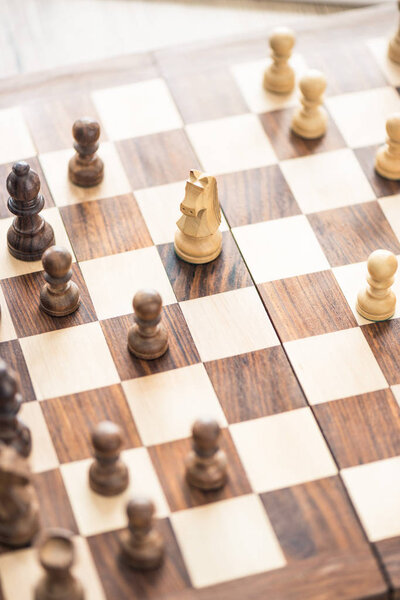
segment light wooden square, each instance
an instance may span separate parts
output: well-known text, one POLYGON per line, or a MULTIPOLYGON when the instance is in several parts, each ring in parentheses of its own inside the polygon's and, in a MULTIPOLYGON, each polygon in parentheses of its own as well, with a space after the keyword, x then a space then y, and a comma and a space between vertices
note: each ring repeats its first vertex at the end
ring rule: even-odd
POLYGON ((315 404, 370 392, 389 387, 386 380, 371 350, 360 329, 354 328, 317 336, 292 341, 284 344, 286 350, 309 402, 315 404))
POLYGON ((377 199, 385 216, 398 239, 400 240, 400 194, 395 195, 377 199))
POLYGON ((1 309, 0 326, 0 342, 8 341, 17 338, 15 330, 10 314, 8 307, 2 288, 0 286, 0 305, 1 309))
POLYGON ((104 176, 103 180, 99 185, 89 188, 85 188, 77 186, 70 182, 68 175, 68 162, 75 152, 72 148, 39 155, 40 163, 45 174, 48 185, 55 203, 59 206, 68 205, 126 194, 132 191, 124 169, 114 144, 107 142, 100 145, 98 152, 104 163, 104 176))
POLYGON ((231 425, 230 429, 237 449, 254 491, 260 493, 291 486, 334 475, 338 472, 317 424, 309 408, 301 408, 296 410, 231 425))
MULTIPOLYGON (((265 60, 242 63, 235 65, 231 68, 232 73, 241 92, 250 110, 256 113, 262 113, 289 107, 296 105, 299 101, 299 93, 296 85, 292 92, 288 94, 279 94, 266 91, 263 86, 263 79, 266 68, 271 63, 271 59, 265 59, 265 60)), ((294 54, 289 61, 295 71, 297 81, 303 75, 307 68, 306 62, 303 56, 299 54, 294 54)))
MULTIPOLYGON (((19 260, 15 258, 9 253, 6 240, 7 238, 7 232, 12 223, 13 219, 11 216, 10 218, 0 219, 0 237, 5 241, 0 246, 0 267, 1 279, 22 275, 42 270, 43 269, 41 260, 30 262, 19 260)), ((43 210, 40 214, 48 223, 52 225, 54 232, 56 244, 64 247, 70 251, 73 257, 75 263, 75 259, 71 245, 59 212, 56 206, 48 209, 43 210)))
POLYGON ((260 283, 324 270, 329 268, 329 264, 307 219, 304 215, 290 217, 238 227, 232 230, 249 269, 256 282, 260 283))
POLYGON ((255 574, 285 566, 286 562, 278 541, 259 497, 254 495, 247 495, 177 512, 172 514, 170 518, 194 588, 199 588, 212 585, 226 581, 255 574))
POLYGON ((351 149, 342 149, 330 152, 326 152, 285 161, 280 164, 283 173, 303 213, 311 213, 364 202, 375 199, 375 195, 354 154, 351 149))
POLYGON ((279 345, 279 341, 255 288, 249 287, 183 302, 180 305, 202 360, 209 361, 254 351, 272 346, 279 345))
POLYGON ((36 395, 39 400, 66 395, 114 384, 120 381, 99 322, 87 324, 54 331, 30 337, 21 338, 20 342, 36 395))
POLYGON ((278 161, 271 145, 257 116, 252 114, 241 115, 187 125, 186 129, 193 146, 204 168, 212 174, 218 174, 249 169, 273 164, 278 161))
POLYGON ((80 265, 99 320, 132 313, 132 300, 135 293, 142 288, 155 288, 161 295, 164 306, 176 302, 176 298, 156 248, 154 246, 127 252, 121 253, 81 262, 80 265))
MULTIPOLYGON (((27 600, 33 598, 33 593, 35 585, 44 574, 44 572, 39 563, 36 548, 28 548, 3 554, 0 557, 0 569, 2 581, 2 589, 5 600, 27 600)), ((74 536, 73 539, 76 557, 72 571, 82 583, 85 591, 85 600, 106 600, 104 592, 88 545, 87 540, 79 536, 74 536)))
MULTIPOLYGON (((153 241, 157 245, 173 242, 177 229, 176 222, 181 217, 180 204, 184 197, 186 181, 178 182, 139 190, 135 191, 135 196, 153 241)), ((229 229, 223 214, 219 230, 224 231, 229 229)))
POLYGON ((373 542, 400 535, 400 456, 342 470, 343 479, 369 538, 373 542))
POLYGON ((327 98, 326 103, 348 146, 354 148, 383 143, 386 137, 386 121, 391 114, 400 110, 400 99, 395 89, 391 87, 383 87, 365 91, 355 92, 327 98))
MULTIPOLYGON (((356 309, 356 305, 358 292, 367 286, 367 262, 364 262, 341 266, 332 269, 334 275, 339 284, 346 299, 359 325, 363 325, 372 323, 360 315, 356 309)), ((399 300, 396 304, 396 309, 393 318, 400 318, 400 277, 397 276, 392 287, 393 290, 399 300)), ((400 262, 400 255, 397 260, 400 262)))
POLYGON ((126 491, 116 496, 106 497, 92 491, 88 483, 88 472, 93 459, 89 459, 63 464, 60 468, 65 485, 78 527, 81 534, 87 536, 122 528, 127 526, 126 504, 136 494, 149 496, 155 502, 157 517, 167 517, 169 508, 161 487, 146 449, 141 447, 123 451, 121 457, 129 469, 130 482, 126 491))
POLYGON ((29 458, 30 465, 33 472, 41 472, 51 470, 58 467, 59 463, 55 449, 53 445, 41 407, 39 402, 27 402, 22 405, 19 415, 24 424, 28 426, 31 432, 32 438, 32 452, 29 458))
POLYGON ((30 134, 21 109, 18 107, 14 107, 0 110, 0 138, 2 142, 0 150, 0 163, 7 163, 32 157, 36 155, 36 149, 30 134))
POLYGON ((190 366, 123 382, 123 387, 137 427, 142 440, 145 445, 152 445, 159 444, 191 436, 192 423, 201 415, 208 415, 217 419, 221 426, 226 426, 226 420, 212 385, 202 363, 190 366))
POLYGON ((392 86, 396 87, 400 86, 400 66, 388 58, 388 51, 389 37, 379 37, 367 41, 367 45, 372 53, 376 61, 386 77, 388 81, 392 86))
POLYGON ((182 127, 182 121, 165 81, 157 78, 137 83, 95 91, 92 96, 94 102, 109 139, 116 140, 141 136, 182 127))

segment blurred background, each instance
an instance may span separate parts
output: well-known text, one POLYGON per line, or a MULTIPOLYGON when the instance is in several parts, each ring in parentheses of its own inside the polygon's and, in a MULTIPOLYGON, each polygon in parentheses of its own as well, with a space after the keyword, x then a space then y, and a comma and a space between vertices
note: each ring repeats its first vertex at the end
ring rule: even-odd
POLYGON ((232 0, 13 0, 0 0, 0 77, 40 70, 128 53, 150 50, 174 44, 266 30, 278 24, 293 25, 297 22, 315 18, 327 18, 330 14, 348 10, 362 10, 369 5, 385 3, 392 0, 348 0, 319 2, 315 0, 302 1, 232 0))

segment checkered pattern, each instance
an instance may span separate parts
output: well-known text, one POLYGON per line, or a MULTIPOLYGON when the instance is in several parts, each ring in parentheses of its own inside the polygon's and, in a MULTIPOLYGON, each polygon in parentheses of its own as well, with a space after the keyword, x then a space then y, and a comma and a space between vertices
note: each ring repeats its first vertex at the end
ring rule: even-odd
MULTIPOLYGON (((76 314, 55 320, 38 311, 38 292, 44 281, 40 263, 23 263, 11 257, 3 243, 0 248, 0 354, 19 371, 25 403, 20 415, 32 430, 34 446, 32 463, 44 524, 68 527, 77 535, 78 567, 90 600, 177 597, 186 590, 201 590, 259 574, 301 572, 308 559, 364 554, 377 569, 368 543, 400 536, 400 363, 397 351, 400 339, 400 313, 387 323, 371 324, 359 316, 354 309, 356 294, 365 277, 365 261, 372 250, 382 246, 400 255, 400 185, 382 181, 373 171, 374 148, 385 139, 385 118, 399 107, 400 68, 384 63, 385 42, 373 39, 355 50, 369 57, 369 78, 377 83, 365 89, 354 76, 353 88, 339 69, 325 99, 331 123, 322 141, 302 141, 288 131, 296 94, 282 98, 260 89, 265 58, 210 71, 213 90, 211 101, 203 72, 196 88, 196 74, 156 78, 50 101, 44 106, 32 103, 0 111, 1 173, 5 175, 14 159, 26 159, 40 174, 47 203, 43 215, 54 227, 57 242, 74 253, 73 277, 81 289, 82 303, 76 314), (182 264, 173 252, 173 236, 188 169, 198 166, 217 175, 223 212, 223 255, 207 266, 182 264), (126 525, 125 500, 135 492, 149 493, 155 501, 159 526, 167 541, 167 563, 158 579, 109 566, 117 562, 116 531, 126 525), (204 494, 186 487, 182 460, 190 447, 190 424, 200 414, 214 415, 222 426, 222 443, 229 460, 229 483, 220 493, 204 494), (87 486, 91 426, 107 417, 123 426, 125 445, 123 456, 131 472, 130 490, 115 499, 96 496, 87 486), (131 303, 135 290, 149 286, 159 289, 164 301, 163 320, 169 332, 170 351, 152 363, 135 359, 127 352, 126 335, 132 322, 131 303), (67 180, 67 163, 72 154, 68 131, 74 118, 81 116, 82 106, 101 121, 102 141, 99 152, 105 163, 105 180, 94 189, 77 188, 67 180), (59 128, 51 127, 50 115, 60 114, 59 128)), ((25 600, 39 573, 32 548, 0 555, 3 600, 25 600)), ((306 53, 293 58, 298 75, 313 59, 306 53)), ((0 230, 3 240, 11 220, 2 206, 0 230)))

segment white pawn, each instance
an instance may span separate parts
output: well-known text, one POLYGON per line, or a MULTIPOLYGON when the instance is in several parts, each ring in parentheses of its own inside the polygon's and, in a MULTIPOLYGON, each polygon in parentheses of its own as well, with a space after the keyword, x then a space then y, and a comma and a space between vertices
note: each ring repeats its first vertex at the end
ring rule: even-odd
MULTIPOLYGON (((388 50, 388 55, 391 60, 397 63, 400 63, 400 27, 399 27, 396 33, 392 38, 389 43, 388 50)), ((400 10, 400 2, 398 2, 398 7, 400 10)))
POLYGON ((302 105, 295 113, 293 117, 291 127, 294 133, 303 138, 310 139, 315 139, 321 137, 326 132, 327 120, 327 114, 325 110, 321 105, 323 101, 323 97, 326 87, 326 79, 323 73, 314 69, 310 69, 301 79, 299 85, 302 95, 301 101, 302 105))
POLYGON ((379 148, 376 154, 375 163, 375 169, 380 175, 388 179, 395 180, 400 179, 400 113, 395 113, 386 121, 386 129, 388 136, 386 142, 386 144, 379 148))
POLYGON ((286 27, 279 27, 273 31, 269 39, 269 43, 271 50, 271 55, 272 61, 264 73, 264 80, 263 85, 266 90, 272 92, 285 94, 290 92, 294 89, 295 81, 295 77, 294 70, 288 62, 290 58, 295 42, 295 35, 293 31, 286 27))
POLYGON ((368 285, 358 293, 356 308, 359 313, 365 318, 372 321, 380 321, 388 319, 395 313, 396 297, 394 293, 391 289, 398 264, 396 256, 392 252, 382 249, 378 249, 370 254, 367 264, 369 274, 367 278, 368 285))

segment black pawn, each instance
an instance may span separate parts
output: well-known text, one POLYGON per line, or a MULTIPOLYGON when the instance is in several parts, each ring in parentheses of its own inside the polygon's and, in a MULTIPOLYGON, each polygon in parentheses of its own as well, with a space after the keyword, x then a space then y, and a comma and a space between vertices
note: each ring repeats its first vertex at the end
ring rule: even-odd
POLYGON ((197 420, 194 424, 192 430, 192 450, 188 455, 185 462, 186 470, 186 478, 189 484, 195 487, 206 491, 211 490, 216 490, 222 487, 227 481, 227 461, 225 452, 219 448, 220 427, 215 419, 206 417, 197 420))
POLYGON ((149 498, 137 496, 127 504, 128 529, 120 533, 119 537, 121 548, 121 556, 124 562, 132 568, 143 570, 157 569, 161 564, 164 557, 164 542, 160 534, 153 526, 153 520, 155 509, 154 504, 149 498))
POLYGON ((130 328, 128 334, 128 348, 131 353, 139 358, 147 360, 152 360, 160 357, 168 350, 168 335, 166 330, 161 321, 162 300, 160 295, 156 290, 150 289, 144 289, 137 292, 133 299, 133 304, 135 325, 130 328))
POLYGON ((75 283, 70 281, 72 274, 71 266, 72 264, 72 257, 69 251, 59 246, 52 246, 46 250, 42 257, 42 262, 45 272, 44 276, 47 283, 42 288, 40 294, 40 308, 47 313, 53 316, 59 317, 68 315, 77 310, 80 300, 80 296, 78 288, 75 283))
POLYGON ((127 487, 129 483, 129 472, 126 466, 120 458, 120 454, 123 442, 121 428, 110 421, 103 421, 96 426, 91 437, 94 450, 95 459, 90 468, 89 473, 89 483, 92 490, 99 494, 106 496, 113 496, 122 493, 127 487))
POLYGON ((75 140, 74 147, 76 153, 71 159, 69 163, 69 177, 72 183, 81 187, 92 187, 101 183, 104 173, 104 164, 100 157, 96 155, 99 145, 98 140, 100 136, 100 126, 98 122, 90 118, 86 117, 75 121, 72 130, 73 136, 75 140))
POLYGON ((74 549, 71 532, 60 529, 55 529, 46 531, 41 541, 38 550, 39 560, 41 565, 45 571, 45 573, 35 588, 34 597, 35 600, 54 600, 58 599, 73 600, 84 600, 85 595, 80 581, 72 574, 71 570, 75 557, 74 549))
POLYGON ((21 455, 25 457, 29 456, 32 447, 31 434, 29 428, 21 421, 17 415, 20 409, 22 403, 22 399, 21 395, 18 391, 17 381, 15 372, 0 358, 0 441, 11 446, 21 455))
POLYGON ((40 182, 39 177, 26 162, 20 161, 13 165, 12 172, 8 175, 6 185, 10 196, 8 200, 8 209, 16 216, 8 231, 7 238, 9 251, 15 258, 26 261, 35 261, 40 259, 44 251, 50 246, 54 244, 54 233, 52 227, 38 214, 44 206, 44 199, 40 193, 40 182))

